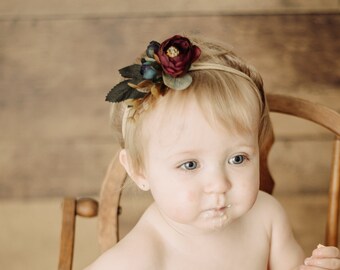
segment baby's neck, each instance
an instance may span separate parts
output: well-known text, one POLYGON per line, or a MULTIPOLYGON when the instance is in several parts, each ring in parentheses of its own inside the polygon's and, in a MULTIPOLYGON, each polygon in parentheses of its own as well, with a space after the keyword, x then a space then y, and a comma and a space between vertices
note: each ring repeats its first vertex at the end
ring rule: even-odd
MULTIPOLYGON (((270 235, 267 229, 268 226, 263 226, 262 220, 257 218, 263 214, 255 209, 236 219, 231 222, 219 230, 203 231, 187 226, 173 222, 161 213, 156 205, 152 204, 146 211, 133 230, 127 237, 120 242, 123 246, 127 243, 131 242, 133 247, 140 239, 142 259, 149 258, 145 269, 217 269, 221 270, 230 269, 251 269, 262 270, 266 269, 270 247, 270 235), (144 255, 147 250, 151 252, 149 257, 144 255), (252 258, 246 260, 243 258, 252 258)), ((196 227, 205 223, 199 223, 195 222, 196 227)))

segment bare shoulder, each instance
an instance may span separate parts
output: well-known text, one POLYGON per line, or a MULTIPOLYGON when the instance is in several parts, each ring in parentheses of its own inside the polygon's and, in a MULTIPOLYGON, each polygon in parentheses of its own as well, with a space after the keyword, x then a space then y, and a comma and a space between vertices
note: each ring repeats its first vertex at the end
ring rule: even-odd
POLYGON ((161 269, 161 262, 160 258, 162 258, 162 245, 156 230, 146 224, 137 224, 135 228, 119 242, 113 247, 104 253, 93 263, 84 270, 105 270, 142 269, 140 270, 146 269, 150 270, 155 269, 161 269))
POLYGON ((276 210, 281 210, 282 208, 281 204, 278 202, 276 198, 269 194, 265 192, 261 191, 259 191, 258 196, 256 203, 257 204, 262 208, 266 208, 264 209, 269 210, 275 211, 276 210))
POLYGON ((291 228, 289 219, 284 209, 278 200, 272 196, 263 192, 260 192, 255 205, 257 215, 260 216, 262 221, 268 230, 271 241, 270 260, 270 269, 293 269, 302 263, 304 256, 302 249, 296 241, 291 228))
POLYGON ((137 269, 157 269, 160 262, 156 259, 160 257, 156 242, 149 238, 143 237, 135 237, 137 238, 126 236, 129 238, 126 238, 110 249, 101 255, 95 262, 84 270, 109 270, 116 269, 114 270, 137 269))
POLYGON ((256 214, 260 215, 267 220, 274 221, 279 217, 281 216, 285 217, 285 210, 277 199, 271 195, 262 191, 259 191, 259 193, 256 202, 254 206, 254 210, 256 211, 256 214))
POLYGON ((272 235, 275 228, 284 227, 290 228, 289 221, 287 216, 285 210, 281 204, 276 198, 269 194, 259 190, 259 193, 251 214, 251 217, 261 223, 266 229, 268 235, 272 235))

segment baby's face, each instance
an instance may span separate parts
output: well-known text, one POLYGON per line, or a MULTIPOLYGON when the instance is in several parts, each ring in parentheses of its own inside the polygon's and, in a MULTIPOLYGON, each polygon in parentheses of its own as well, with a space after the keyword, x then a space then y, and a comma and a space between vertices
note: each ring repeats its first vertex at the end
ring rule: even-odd
POLYGON ((245 214, 254 204, 257 197, 259 186, 259 155, 257 129, 251 134, 244 134, 232 133, 221 126, 211 125, 204 116, 196 101, 192 98, 180 112, 175 110, 171 112, 163 106, 161 101, 144 126, 148 132, 149 142, 146 148, 145 159, 145 176, 149 183, 152 194, 159 209, 165 218, 174 225, 187 229, 193 228, 199 231, 205 231, 221 229, 234 220, 245 214), (169 116, 164 118, 165 112, 169 116))

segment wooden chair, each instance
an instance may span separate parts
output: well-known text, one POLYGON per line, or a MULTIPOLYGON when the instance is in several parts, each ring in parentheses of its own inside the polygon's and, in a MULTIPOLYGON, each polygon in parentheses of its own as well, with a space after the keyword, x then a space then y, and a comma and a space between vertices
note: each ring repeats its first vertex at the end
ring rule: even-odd
MULTIPOLYGON (((120 207, 121 190, 127 175, 124 169, 120 164, 117 156, 115 156, 112 161, 107 171, 101 190, 99 202, 95 200, 86 198, 82 199, 69 198, 65 198, 63 202, 63 214, 59 264, 59 270, 71 270, 73 257, 76 216, 89 217, 98 216, 99 228, 99 241, 102 252, 114 245, 119 239, 118 235, 120 207)), ((331 177, 329 185, 329 194, 328 213, 325 240, 325 245, 338 246, 338 230, 340 187, 340 114, 333 110, 321 105, 297 98, 279 95, 268 94, 267 98, 271 112, 276 112, 295 116, 312 121, 326 128, 335 135, 333 154, 333 161, 331 169, 331 177)), ((272 193, 274 186, 274 182, 267 167, 267 156, 274 141, 274 135, 267 142, 264 152, 261 159, 261 190, 272 193)))

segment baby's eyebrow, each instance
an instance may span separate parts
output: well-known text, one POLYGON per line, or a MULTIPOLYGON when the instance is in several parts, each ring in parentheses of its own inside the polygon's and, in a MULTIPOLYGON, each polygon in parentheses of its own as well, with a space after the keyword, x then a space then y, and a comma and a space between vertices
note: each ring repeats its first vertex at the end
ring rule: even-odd
MULTIPOLYGON (((225 149, 221 148, 221 152, 223 152, 226 154, 239 151, 248 151, 253 153, 258 148, 254 145, 246 144, 239 144, 230 148, 231 147, 226 147, 225 149)), ((183 156, 193 156, 198 155, 206 151, 205 149, 195 149, 191 150, 184 150, 176 152, 170 152, 167 156, 167 158, 171 159, 172 158, 177 158, 183 156)))
POLYGON ((259 148, 255 145, 243 144, 239 144, 241 145, 238 145, 232 148, 231 151, 244 151, 257 152, 255 151, 259 148))
POLYGON ((235 148, 245 148, 254 149, 257 147, 255 145, 251 144, 238 144, 240 145, 236 145, 235 148))
POLYGON ((166 157, 171 158, 175 158, 181 156, 188 156, 193 155, 199 153, 199 151, 189 150, 186 150, 182 151, 171 153, 166 157))

